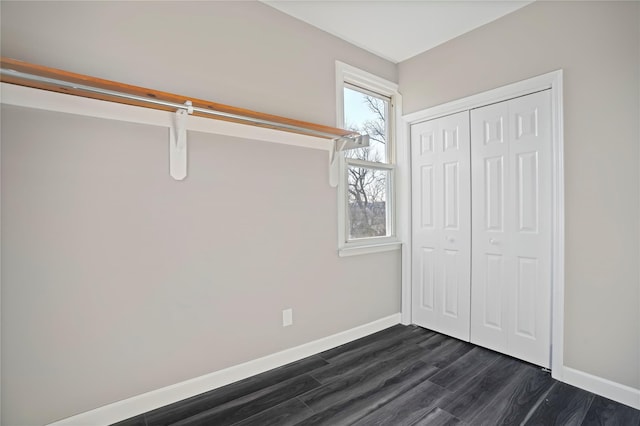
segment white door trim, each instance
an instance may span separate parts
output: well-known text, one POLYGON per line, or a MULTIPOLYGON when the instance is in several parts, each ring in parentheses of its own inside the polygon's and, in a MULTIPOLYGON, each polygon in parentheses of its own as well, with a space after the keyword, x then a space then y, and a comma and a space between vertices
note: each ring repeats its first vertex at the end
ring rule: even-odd
MULTIPOLYGON (((563 153, 564 149, 563 126, 563 70, 557 70, 552 72, 460 99, 409 114, 403 116, 406 139, 410 134, 410 126, 420 122, 522 96, 542 90, 551 89, 552 135, 552 284, 552 300, 551 337, 552 347, 551 362, 552 378, 563 381, 564 303, 564 173, 563 153)), ((411 271, 403 268, 402 287, 402 301, 411 300, 411 271)), ((402 322, 408 322, 411 317, 411 306, 407 303, 402 303, 402 322)), ((411 259, 411 241, 403 240, 403 258, 411 259)), ((411 223, 410 213, 401 216, 401 220, 407 220, 411 223)), ((411 212, 410 205, 408 210, 402 210, 411 212)))

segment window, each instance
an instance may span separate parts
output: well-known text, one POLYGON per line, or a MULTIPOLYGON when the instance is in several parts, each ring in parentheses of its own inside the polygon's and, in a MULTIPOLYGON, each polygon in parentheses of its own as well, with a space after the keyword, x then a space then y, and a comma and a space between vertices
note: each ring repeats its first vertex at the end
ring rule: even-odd
POLYGON ((338 194, 339 252, 341 256, 400 248, 396 237, 395 210, 395 163, 394 104, 398 95, 396 85, 365 72, 338 62, 337 71, 338 126, 350 130, 369 135, 371 144, 367 147, 344 151, 341 161, 341 177, 338 194))

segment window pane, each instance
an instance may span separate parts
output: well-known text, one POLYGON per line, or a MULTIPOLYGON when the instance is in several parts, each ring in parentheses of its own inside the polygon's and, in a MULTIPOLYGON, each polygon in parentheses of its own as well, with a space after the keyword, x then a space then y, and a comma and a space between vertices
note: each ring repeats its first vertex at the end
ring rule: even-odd
POLYGON ((370 136, 370 146, 368 147, 347 151, 346 157, 369 161, 381 162, 388 163, 387 154, 387 139, 388 128, 387 123, 389 100, 377 97, 346 87, 344 89, 344 125, 347 130, 352 130, 370 136))
POLYGON ((389 171, 364 167, 348 166, 348 195, 349 239, 388 236, 390 231, 387 226, 388 220, 387 216, 388 210, 389 171))

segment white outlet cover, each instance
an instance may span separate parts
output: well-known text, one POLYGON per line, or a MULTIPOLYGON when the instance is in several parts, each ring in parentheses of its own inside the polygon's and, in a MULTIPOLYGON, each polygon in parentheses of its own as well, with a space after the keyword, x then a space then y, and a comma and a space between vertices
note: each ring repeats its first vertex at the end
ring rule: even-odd
POLYGON ((293 316, 292 309, 286 309, 282 311, 282 324, 284 328, 293 324, 293 316))

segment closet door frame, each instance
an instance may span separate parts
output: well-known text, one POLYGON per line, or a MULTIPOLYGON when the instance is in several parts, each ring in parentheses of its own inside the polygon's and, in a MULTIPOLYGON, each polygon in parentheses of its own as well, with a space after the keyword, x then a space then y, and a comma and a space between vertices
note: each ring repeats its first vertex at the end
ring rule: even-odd
MULTIPOLYGON (((410 126, 425 121, 511 99, 551 88, 552 163, 551 168, 552 191, 551 250, 552 277, 551 290, 552 297, 551 308, 551 369, 552 377, 558 380, 563 380, 564 305, 564 214, 563 109, 563 70, 557 70, 552 72, 416 112, 403 116, 404 141, 402 145, 410 146, 410 126)), ((402 323, 411 324, 411 286, 412 282, 410 261, 404 261, 412 258, 410 230, 401 235, 403 242, 402 255, 403 259, 402 274, 402 323)), ((411 197, 403 197, 399 217, 402 229, 411 229, 411 197)), ((410 169, 411 158, 407 148, 404 157, 399 159, 399 168, 410 169)), ((404 179, 403 193, 411 194, 411 181, 404 179)))

